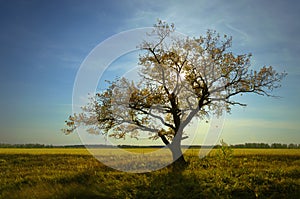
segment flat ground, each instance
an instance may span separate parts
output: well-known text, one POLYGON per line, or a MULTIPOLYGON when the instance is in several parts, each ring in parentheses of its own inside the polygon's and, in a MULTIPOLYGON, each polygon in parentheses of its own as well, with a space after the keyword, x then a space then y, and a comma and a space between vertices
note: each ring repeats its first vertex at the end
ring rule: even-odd
MULTIPOLYGON (((190 149, 184 154, 190 164, 185 170, 175 172, 169 168, 164 168, 157 171, 145 173, 127 173, 113 169, 102 164, 85 149, 0 149, 0 198, 198 198, 300 198, 300 149, 224 149, 226 150, 216 149, 203 159, 198 159, 198 149, 190 149)), ((156 149, 127 149, 137 153, 146 154, 156 149)), ((113 149, 103 149, 101 153, 109 158, 113 149)), ((130 160, 115 160, 115 165, 130 163, 130 160)))

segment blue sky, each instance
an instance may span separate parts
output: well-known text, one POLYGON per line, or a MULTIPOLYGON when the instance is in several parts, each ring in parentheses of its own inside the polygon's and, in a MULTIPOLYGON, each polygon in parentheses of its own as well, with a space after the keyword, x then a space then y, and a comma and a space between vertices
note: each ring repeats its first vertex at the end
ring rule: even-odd
POLYGON ((64 125, 64 121, 72 111, 72 91, 77 71, 86 57, 98 44, 114 34, 131 29, 152 26, 158 18, 175 23, 177 31, 192 36, 202 35, 207 29, 214 29, 221 33, 233 36, 233 45, 232 50, 238 54, 251 52, 253 56, 252 63, 254 69, 264 65, 272 65, 278 70, 287 72, 288 76, 283 82, 283 86, 273 93, 282 98, 270 98, 258 96, 244 96, 240 100, 249 104, 246 108, 234 108, 231 115, 227 115, 221 138, 230 143, 265 142, 300 143, 300 127, 299 120, 300 109, 298 103, 300 96, 299 88, 300 82, 300 70, 299 63, 300 45, 299 34, 300 30, 299 13, 300 5, 299 1, 259 0, 248 1, 242 0, 219 1, 215 0, 200 1, 139 1, 135 0, 81 1, 72 0, 68 1, 43 1, 38 0, 18 1, 11 1, 0 1, 0 86, 1 90, 0 107, 0 143, 79 144, 80 140, 75 134, 68 136, 63 135, 60 130, 64 125))

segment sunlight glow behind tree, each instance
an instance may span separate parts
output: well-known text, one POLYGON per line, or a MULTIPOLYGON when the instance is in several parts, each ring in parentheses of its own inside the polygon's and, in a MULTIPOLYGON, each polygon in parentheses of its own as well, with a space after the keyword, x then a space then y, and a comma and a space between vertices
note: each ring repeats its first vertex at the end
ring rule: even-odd
POLYGON ((181 141, 185 138, 184 131, 194 118, 201 120, 207 119, 211 114, 220 116, 225 112, 230 112, 233 105, 243 106, 247 105, 237 101, 232 97, 246 93, 254 93, 260 95, 270 96, 273 89, 280 87, 281 80, 285 77, 287 73, 278 73, 270 66, 264 66, 258 71, 250 69, 250 62, 251 54, 236 55, 229 51, 233 39, 227 35, 221 36, 214 31, 208 30, 205 36, 194 38, 184 38, 174 37, 175 26, 159 20, 154 26, 153 32, 148 33, 149 41, 144 41, 139 47, 143 52, 139 58, 139 64, 142 68, 139 72, 140 79, 134 82, 123 77, 109 82, 109 86, 105 91, 97 93, 86 106, 82 108, 83 112, 69 117, 66 123, 68 127, 62 130, 67 134, 72 133, 79 125, 89 126, 88 132, 94 134, 107 134, 112 137, 123 139, 128 135, 133 138, 138 138, 141 132, 147 132, 150 139, 156 140, 160 139, 172 151, 173 161, 181 165, 186 163, 181 148, 181 141))

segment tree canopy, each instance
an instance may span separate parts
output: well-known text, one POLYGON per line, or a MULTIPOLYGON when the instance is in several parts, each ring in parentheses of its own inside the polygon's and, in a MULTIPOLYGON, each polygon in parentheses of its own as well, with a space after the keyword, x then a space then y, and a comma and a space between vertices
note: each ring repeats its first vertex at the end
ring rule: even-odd
POLYGON ((184 134, 184 130, 194 118, 204 119, 211 114, 221 115, 225 112, 230 112, 232 106, 247 106, 239 101, 234 96, 249 93, 267 96, 272 96, 272 91, 280 86, 281 81, 287 74, 276 72, 272 66, 263 66, 258 70, 250 69, 251 53, 237 55, 230 51, 232 43, 232 38, 226 35, 221 36, 213 30, 208 30, 204 36, 183 38, 174 36, 175 27, 159 20, 154 26, 153 32, 149 33, 149 41, 145 41, 138 46, 142 52, 139 58, 140 68, 138 81, 132 81, 123 77, 109 82, 108 88, 92 97, 90 103, 82 109, 82 113, 71 115, 66 123, 68 127, 63 131, 67 134, 72 132, 80 125, 89 126, 88 133, 94 133, 109 134, 109 136, 117 138, 124 138, 128 135, 133 138, 138 138, 141 132, 149 132, 149 139, 159 139, 171 149, 174 159, 178 159, 182 155, 179 148, 184 134))

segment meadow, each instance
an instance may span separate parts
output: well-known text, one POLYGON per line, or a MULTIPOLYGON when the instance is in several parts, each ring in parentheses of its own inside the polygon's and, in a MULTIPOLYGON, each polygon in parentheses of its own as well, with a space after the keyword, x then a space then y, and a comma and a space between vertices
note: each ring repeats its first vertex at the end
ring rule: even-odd
MULTIPOLYGON (((153 172, 143 173, 127 173, 113 169, 102 164, 85 149, 62 148, 46 149, 16 149, 9 148, 0 150, 0 198, 198 198, 300 198, 300 149, 213 149, 209 155, 202 159, 198 159, 198 149, 190 149, 186 151, 185 156, 190 165, 184 170, 175 172, 168 167, 153 172)), ((127 149, 137 153, 148 153, 153 149, 127 149)), ((110 155, 111 149, 102 149, 103 154, 110 155)))

